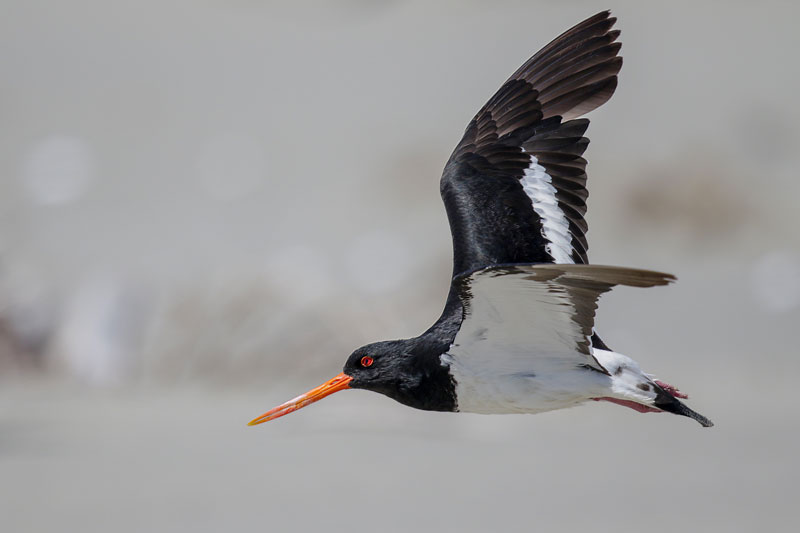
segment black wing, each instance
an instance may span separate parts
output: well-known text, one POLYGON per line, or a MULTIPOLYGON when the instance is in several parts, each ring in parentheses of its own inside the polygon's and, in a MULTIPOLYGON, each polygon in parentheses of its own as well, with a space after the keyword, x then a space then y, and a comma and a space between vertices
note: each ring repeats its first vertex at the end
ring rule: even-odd
POLYGON ((614 93, 623 59, 617 55, 622 44, 615 42, 620 32, 610 30, 616 20, 606 10, 571 28, 542 49, 518 69, 470 122, 462 139, 445 167, 441 180, 441 190, 452 232, 454 252, 454 275, 494 264, 515 263, 587 263, 586 221, 586 160, 581 157, 589 142, 583 135, 590 121, 584 119, 573 120, 605 103, 614 93))

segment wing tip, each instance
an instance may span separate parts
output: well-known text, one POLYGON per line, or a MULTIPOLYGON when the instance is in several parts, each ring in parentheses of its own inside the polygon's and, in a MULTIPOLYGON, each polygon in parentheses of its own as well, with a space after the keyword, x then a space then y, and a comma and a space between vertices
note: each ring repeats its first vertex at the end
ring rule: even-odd
POLYGON ((572 68, 577 64, 588 62, 587 72, 591 69, 597 69, 596 75, 582 83, 573 84, 572 91, 549 102, 542 102, 542 111, 545 118, 552 116, 563 116, 565 120, 578 117, 595 109, 610 99, 617 86, 617 75, 623 63, 622 57, 618 55, 622 45, 617 40, 622 32, 618 29, 612 29, 618 18, 611 16, 611 10, 604 10, 570 28, 545 46, 518 69, 512 77, 519 77, 528 81, 538 90, 545 91, 553 86, 562 85, 575 76, 572 68), (549 73, 542 78, 543 72, 549 73))

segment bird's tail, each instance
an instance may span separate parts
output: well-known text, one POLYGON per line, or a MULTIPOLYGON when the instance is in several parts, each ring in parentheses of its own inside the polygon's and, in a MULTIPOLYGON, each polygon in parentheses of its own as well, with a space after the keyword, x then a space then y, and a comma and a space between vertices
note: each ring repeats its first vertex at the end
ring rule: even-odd
POLYGON ((677 389, 657 381, 652 383, 657 394, 652 404, 658 409, 675 414, 685 416, 694 419, 704 427, 711 427, 714 425, 712 421, 688 407, 675 396, 677 389))
POLYGON ((594 349, 592 353, 601 366, 608 371, 611 382, 611 395, 595 398, 597 400, 608 401, 631 408, 640 412, 660 412, 664 411, 694 419, 704 427, 710 427, 714 424, 707 418, 693 410, 679 400, 688 398, 675 387, 655 379, 641 370, 637 363, 627 356, 611 351, 594 349))

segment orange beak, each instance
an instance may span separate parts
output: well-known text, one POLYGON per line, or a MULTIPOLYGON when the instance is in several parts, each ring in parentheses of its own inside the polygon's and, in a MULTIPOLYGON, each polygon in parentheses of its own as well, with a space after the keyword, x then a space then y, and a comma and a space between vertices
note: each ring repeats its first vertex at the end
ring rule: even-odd
POLYGON ((343 373, 341 373, 329 381, 279 406, 274 408, 249 422, 248 425, 252 426, 275 419, 290 413, 317 401, 333 393, 349 388, 349 383, 353 378, 343 373))

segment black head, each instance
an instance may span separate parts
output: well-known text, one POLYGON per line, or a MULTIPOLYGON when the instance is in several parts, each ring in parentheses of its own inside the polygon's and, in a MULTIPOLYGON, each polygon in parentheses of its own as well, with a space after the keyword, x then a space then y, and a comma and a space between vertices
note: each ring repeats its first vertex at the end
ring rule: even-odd
POLYGON ((405 387, 407 382, 413 382, 415 378, 415 372, 411 361, 414 357, 412 348, 407 339, 396 341, 381 341, 363 346, 355 350, 348 358, 343 369, 343 373, 351 377, 350 387, 369 390, 392 396, 392 392, 405 387))
POLYGON ((452 411, 456 409, 455 392, 455 385, 447 367, 442 364, 440 357, 444 350, 438 346, 427 343, 420 337, 412 339, 376 342, 359 348, 352 353, 345 364, 343 374, 353 377, 349 387, 364 389, 380 393, 406 405, 425 410, 452 411))

